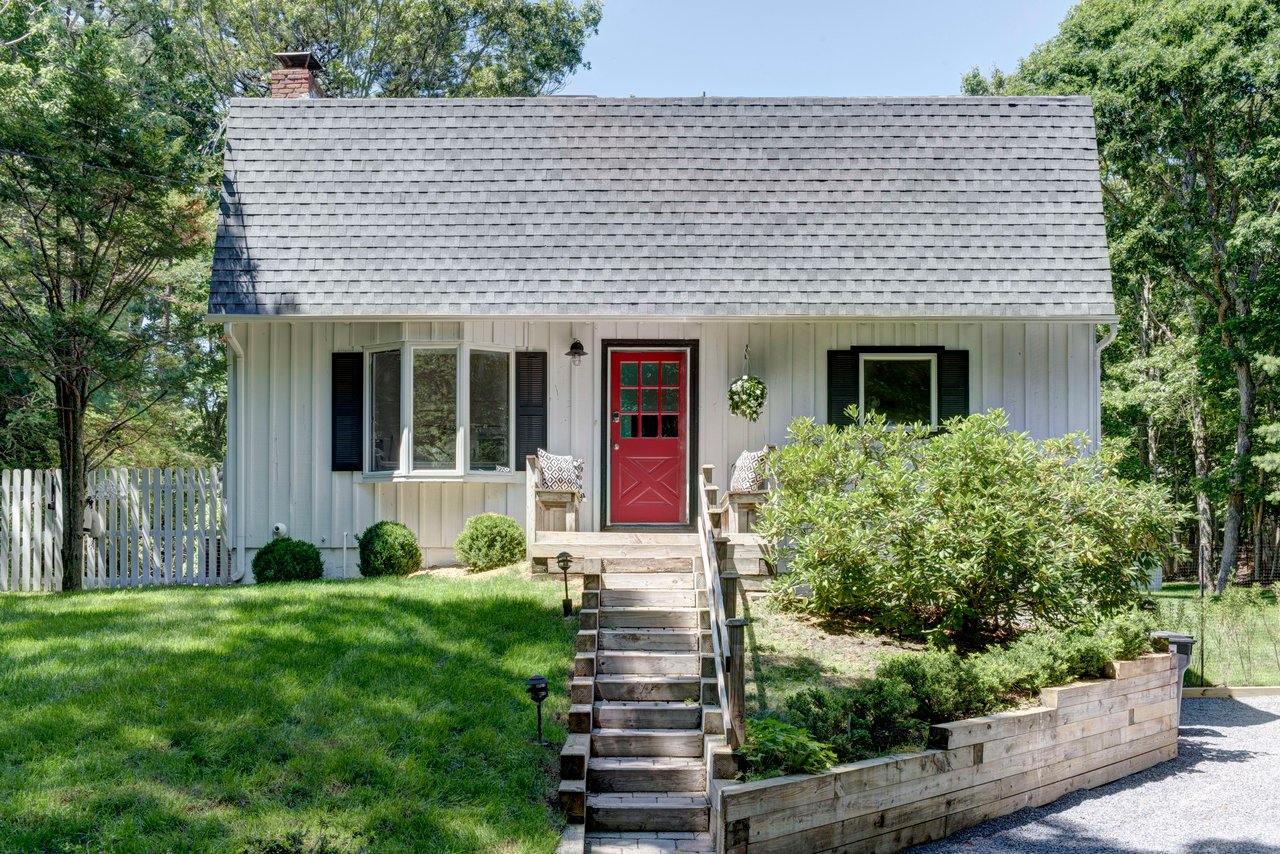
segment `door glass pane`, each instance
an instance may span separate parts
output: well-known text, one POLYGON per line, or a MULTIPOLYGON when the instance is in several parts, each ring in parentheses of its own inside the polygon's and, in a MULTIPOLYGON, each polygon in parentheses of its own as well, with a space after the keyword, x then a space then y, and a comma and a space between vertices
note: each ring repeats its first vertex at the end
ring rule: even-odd
POLYGON ((641 438, 656 438, 658 435, 658 423, 659 415, 641 415, 641 438))
POLYGON ((655 362, 644 362, 642 365, 642 385, 659 385, 659 365, 655 362))
POLYGON ((662 376, 661 381, 663 386, 677 386, 679 382, 679 365, 675 362, 664 362, 662 365, 662 376))
POLYGON ((371 395, 369 467, 371 471, 395 471, 399 466, 401 428, 400 419, 401 387, 401 355, 399 350, 373 353, 370 360, 371 368, 371 395))
POLYGON ((642 408, 644 412, 656 412, 659 408, 659 390, 655 388, 646 388, 642 390, 642 408))
POLYGON ((866 409, 883 415, 890 424, 932 423, 932 359, 878 359, 868 356, 863 358, 864 405, 866 409))
POLYGON ((661 434, 662 438, 679 438, 679 416, 675 414, 663 414, 661 417, 661 434))
POLYGON ((620 373, 621 385, 626 386, 633 386, 638 385, 638 364, 634 362, 623 362, 620 366, 620 373))
POLYGON ((472 350, 470 354, 469 420, 469 448, 471 469, 475 471, 510 471, 510 378, 509 353, 472 350))
POLYGON ((450 470, 456 467, 457 443, 457 350, 418 349, 414 351, 413 388, 413 468, 419 470, 450 470))
POLYGON ((621 403, 620 408, 622 412, 636 412, 638 409, 638 390, 634 389, 624 389, 620 391, 621 403))
POLYGON ((638 416, 634 415, 621 416, 620 423, 621 438, 635 438, 637 435, 637 424, 638 416))
POLYGON ((662 390, 662 410, 665 412, 679 412, 679 388, 664 388, 662 390))

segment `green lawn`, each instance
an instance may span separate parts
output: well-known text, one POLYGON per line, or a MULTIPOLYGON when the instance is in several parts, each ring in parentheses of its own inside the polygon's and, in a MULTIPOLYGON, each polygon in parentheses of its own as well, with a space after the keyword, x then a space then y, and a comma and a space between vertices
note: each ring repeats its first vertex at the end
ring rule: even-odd
POLYGON ((1229 685, 1235 687, 1255 685, 1280 685, 1280 609, 1274 591, 1251 588, 1233 588, 1221 597, 1208 596, 1202 601, 1196 583, 1167 583, 1162 590, 1151 593, 1158 603, 1160 628, 1188 633, 1198 639, 1186 680, 1187 686, 1212 685, 1229 685))
POLYGON ((552 852, 558 836, 549 772, 559 748, 534 745, 534 711, 521 683, 534 672, 550 677, 552 696, 545 705, 552 743, 562 743, 566 731, 554 719, 567 711, 566 682, 575 627, 561 620, 559 589, 511 569, 476 578, 414 578, 217 589, 169 589, 0 598, 0 851, 225 852, 464 851, 552 852))

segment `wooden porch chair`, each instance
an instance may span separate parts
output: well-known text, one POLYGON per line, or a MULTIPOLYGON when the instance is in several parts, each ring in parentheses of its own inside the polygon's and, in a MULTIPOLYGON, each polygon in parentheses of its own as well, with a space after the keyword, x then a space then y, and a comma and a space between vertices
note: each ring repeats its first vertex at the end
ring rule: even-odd
POLYGON ((578 490, 545 489, 542 469, 536 455, 526 456, 527 532, 527 541, 531 544, 536 541, 536 532, 578 532, 580 528, 580 509, 582 497, 578 490))
MULTIPOLYGON (((725 493, 722 500, 723 517, 727 533, 748 533, 754 530, 759 506, 768 499, 768 488, 763 488, 756 490, 736 490, 732 489, 733 473, 731 469, 730 480, 730 487, 725 493)), ((766 457, 776 449, 775 445, 770 444, 763 447, 766 457)))

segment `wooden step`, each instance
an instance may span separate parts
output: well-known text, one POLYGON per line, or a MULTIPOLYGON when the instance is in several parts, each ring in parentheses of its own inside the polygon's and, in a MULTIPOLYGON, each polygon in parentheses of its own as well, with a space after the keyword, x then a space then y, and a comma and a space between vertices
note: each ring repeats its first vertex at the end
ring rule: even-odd
POLYGON ((694 792, 705 791, 705 766, 704 759, 659 757, 594 757, 588 761, 588 789, 593 792, 694 792))
POLYGON ((678 653, 629 650, 602 652, 597 654, 595 664, 595 674, 645 674, 668 675, 695 675, 701 672, 701 655, 691 653, 678 653))
POLYGON ((610 590, 690 590, 695 586, 691 570, 683 572, 630 572, 600 575, 603 589, 610 590))
POLYGON ((604 559, 601 563, 603 572, 614 574, 633 572, 647 573, 690 572, 692 568, 692 558, 629 558, 621 557, 604 559))
POLYGON ((649 756, 698 758, 703 756, 703 734, 700 730, 670 729, 630 729, 598 728, 591 733, 591 747, 593 756, 649 756))
POLYGON ((600 629, 661 628, 684 628, 695 629, 707 622, 706 612, 692 608, 648 607, 611 607, 602 609, 598 612, 597 621, 600 629))
POLYGON ((587 797, 587 825, 590 830, 605 830, 672 832, 684 831, 705 832, 709 827, 709 806, 705 794, 698 792, 662 794, 636 793, 614 793, 591 795, 587 797))
POLYGON ((690 589, 678 590, 645 589, 635 590, 610 589, 606 586, 600 593, 599 604, 602 609, 609 609, 631 607, 650 607, 691 608, 701 605, 706 601, 704 591, 690 589))
MULTIPOLYGON (((694 702, 656 702, 598 701, 594 704, 593 715, 595 728, 676 729, 701 729, 702 707, 694 702)), ((574 733, 580 730, 571 729, 574 733)))
MULTIPOLYGON (((697 547, 699 534, 694 531, 653 530, 580 532, 550 531, 538 531, 539 542, 560 542, 567 545, 600 544, 634 545, 651 544, 676 544, 697 547)), ((619 555, 624 558, 629 555, 619 555)))
POLYGON ((598 632, 597 642, 599 650, 639 650, 685 652, 700 652, 700 633, 697 629, 655 628, 640 629, 630 628, 628 629, 606 629, 598 632))
POLYGON ((665 675, 605 674, 595 678, 595 695, 600 700, 643 702, 682 702, 687 699, 697 702, 702 688, 703 679, 694 675, 665 675))

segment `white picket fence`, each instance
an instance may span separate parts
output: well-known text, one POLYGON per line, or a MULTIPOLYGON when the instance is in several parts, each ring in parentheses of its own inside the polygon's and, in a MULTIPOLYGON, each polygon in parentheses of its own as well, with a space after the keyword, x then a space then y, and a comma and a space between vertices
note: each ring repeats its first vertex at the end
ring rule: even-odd
MULTIPOLYGON (((75 521, 86 529, 83 586, 90 589, 182 584, 205 585, 230 583, 230 555, 224 528, 223 491, 218 467, 166 469, 108 469, 91 472, 87 478, 87 507, 75 521)), ((0 591, 46 591, 62 589, 61 539, 64 511, 60 472, 53 470, 0 470, 0 591)))

